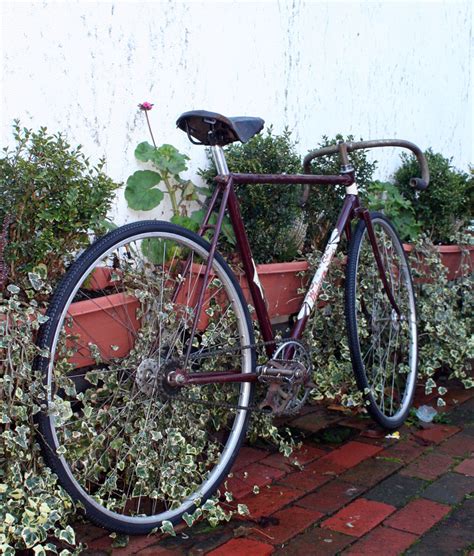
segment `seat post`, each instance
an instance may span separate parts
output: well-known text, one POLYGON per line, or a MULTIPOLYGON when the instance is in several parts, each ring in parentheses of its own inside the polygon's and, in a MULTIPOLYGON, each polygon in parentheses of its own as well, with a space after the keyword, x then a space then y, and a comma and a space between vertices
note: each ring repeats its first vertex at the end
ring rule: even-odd
POLYGON ((211 150, 214 162, 216 166, 218 175, 229 175, 229 171, 225 157, 225 154, 222 147, 218 145, 211 146, 211 150))

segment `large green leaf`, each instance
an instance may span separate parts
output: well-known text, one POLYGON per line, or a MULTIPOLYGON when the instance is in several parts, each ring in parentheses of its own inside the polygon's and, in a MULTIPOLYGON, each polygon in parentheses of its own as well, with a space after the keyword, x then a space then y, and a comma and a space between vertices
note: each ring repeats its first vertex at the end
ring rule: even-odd
POLYGON ((175 224, 196 232, 197 232, 200 226, 200 222, 193 219, 187 216, 181 215, 175 215, 171 217, 171 222, 175 224))
POLYGON ((163 265, 181 254, 182 248, 174 242, 170 240, 154 239, 147 239, 142 242, 141 249, 143 254, 150 263, 158 265, 163 265))
POLYGON ((135 157, 142 162, 146 162, 153 159, 154 154, 157 149, 152 145, 147 142, 142 142, 136 147, 135 152, 135 157))
POLYGON ((185 155, 180 153, 174 146, 168 144, 165 144, 154 150, 153 155, 149 158, 157 168, 163 172, 167 172, 173 175, 177 175, 181 172, 187 169, 186 161, 190 158, 185 155))
POLYGON ((153 209, 160 204, 164 197, 164 193, 159 189, 154 187, 162 181, 161 175, 156 172, 148 170, 137 171, 128 178, 125 190, 125 197, 130 208, 137 210, 141 210, 145 211, 153 209))

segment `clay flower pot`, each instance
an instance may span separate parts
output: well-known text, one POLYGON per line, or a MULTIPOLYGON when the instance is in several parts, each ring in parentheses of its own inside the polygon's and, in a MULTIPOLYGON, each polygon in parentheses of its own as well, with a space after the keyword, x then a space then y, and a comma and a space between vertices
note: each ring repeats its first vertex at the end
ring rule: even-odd
POLYGON ((67 329, 72 339, 67 342, 75 342, 75 354, 69 361, 78 368, 95 364, 89 346, 89 342, 98 346, 103 359, 123 357, 128 353, 134 344, 135 334, 139 327, 139 322, 136 315, 139 303, 135 297, 121 293, 114 294, 76 302, 72 304, 68 313, 71 318, 72 325, 67 329), (128 322, 128 327, 123 327, 123 322, 128 322))
POLYGON ((443 265, 448 268, 448 280, 452 280, 473 272, 474 268, 474 246, 446 245, 437 246, 443 265))
MULTIPOLYGON (((472 273, 474 269, 474 246, 454 245, 437 245, 436 248, 440 256, 441 261, 448 271, 447 276, 448 280, 453 280, 472 273)), ((409 244, 403 244, 404 251, 409 255, 414 250, 413 245, 409 244)), ((419 271, 423 272, 423 264, 421 254, 417 263, 419 271)), ((429 281, 427 278, 425 281, 429 281)))
MULTIPOLYGON (((307 277, 303 275, 308 269, 308 265, 307 261, 295 261, 286 263, 278 263, 262 264, 256 265, 257 272, 263 289, 270 318, 273 323, 284 322, 291 315, 299 311, 304 295, 304 294, 297 291, 306 286, 307 282, 307 277)), ((246 278, 240 274, 239 281, 248 302, 252 303, 249 289, 246 278)))

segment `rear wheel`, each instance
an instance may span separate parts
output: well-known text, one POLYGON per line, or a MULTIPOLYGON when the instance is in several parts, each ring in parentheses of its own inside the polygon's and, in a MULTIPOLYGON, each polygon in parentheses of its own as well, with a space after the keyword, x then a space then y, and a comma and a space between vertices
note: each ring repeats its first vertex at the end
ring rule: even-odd
POLYGON ((179 369, 207 372, 235 370, 248 374, 255 369, 252 323, 240 288, 230 269, 219 254, 215 257, 190 357, 185 361, 210 245, 192 232, 164 222, 147 221, 124 226, 103 237, 82 254, 65 276, 52 299, 48 313, 49 319, 40 332, 39 346, 51 355, 39 359, 37 365, 44 375, 46 410, 39 415, 39 428, 45 458, 69 494, 83 505, 89 518, 104 527, 126 534, 145 534, 167 521, 177 523, 185 513, 190 514, 215 492, 228 473, 246 432, 253 387, 250 383, 235 383, 179 388, 172 388, 166 378, 179 369))
POLYGON ((392 224, 383 214, 371 213, 372 222, 387 281, 401 314, 394 310, 381 280, 365 222, 361 220, 356 227, 350 246, 346 274, 346 317, 351 358, 358 386, 367 399, 369 413, 379 424, 388 429, 397 429, 408 415, 413 399, 416 382, 417 366, 417 333, 415 301, 411 276, 402 244, 392 224))

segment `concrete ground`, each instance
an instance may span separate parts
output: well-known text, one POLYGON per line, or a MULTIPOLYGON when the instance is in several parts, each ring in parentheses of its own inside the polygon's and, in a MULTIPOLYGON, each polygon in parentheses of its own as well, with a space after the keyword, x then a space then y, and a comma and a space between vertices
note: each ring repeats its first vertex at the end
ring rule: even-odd
MULTIPOLYGON (((399 439, 389 438, 367 418, 353 417, 320 405, 311 405, 287 423, 303 441, 302 447, 290 460, 264 446, 243 448, 234 467, 229 486, 237 501, 248 506, 251 515, 213 528, 205 523, 179 530, 175 537, 154 535, 130 538, 127 547, 116 548, 107 532, 88 523, 78 525, 78 538, 89 547, 82 553, 89 556, 120 555, 160 556, 203 555, 214 556, 319 555, 448 555, 457 554, 474 555, 474 393, 452 385, 448 391, 446 408, 439 422, 422 426, 419 422, 403 425, 399 439), (291 463, 296 455, 303 469, 291 463), (258 485, 260 494, 253 494, 254 485, 258 485)), ((414 405, 436 404, 432 397, 419 394, 414 405)))

